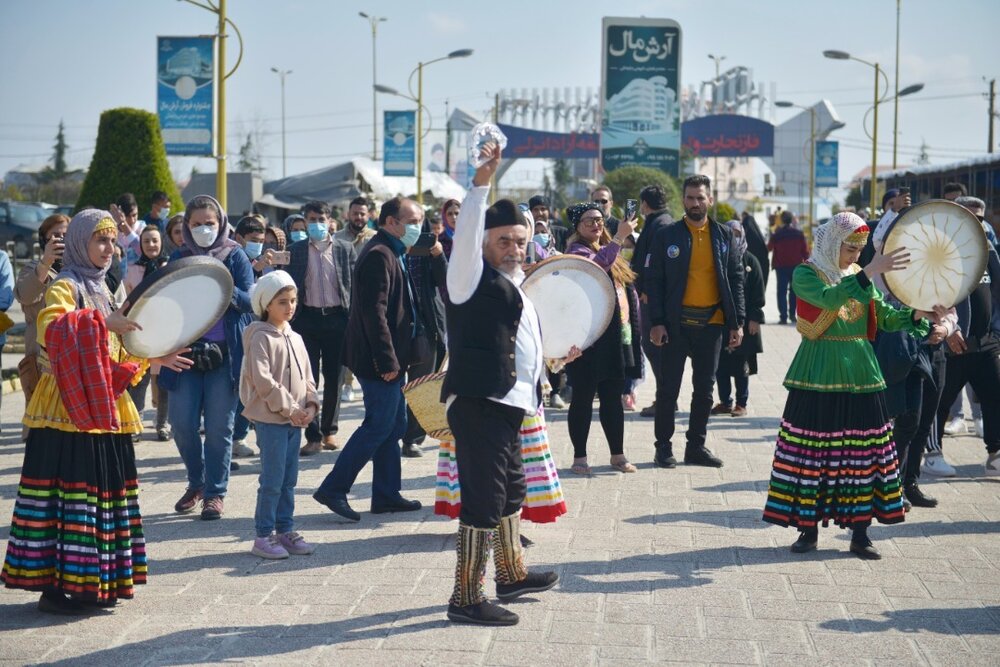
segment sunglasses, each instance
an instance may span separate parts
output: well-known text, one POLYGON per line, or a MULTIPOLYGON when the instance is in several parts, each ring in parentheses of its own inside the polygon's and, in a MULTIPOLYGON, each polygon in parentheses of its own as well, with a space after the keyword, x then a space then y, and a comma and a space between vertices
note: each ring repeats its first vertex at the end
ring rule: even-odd
POLYGON ((595 199, 594 198, 593 203, 598 203, 604 205, 608 204, 610 200, 606 199, 595 199))
POLYGON ((600 216, 595 216, 581 219, 581 223, 593 226, 599 226, 604 224, 604 219, 600 216))

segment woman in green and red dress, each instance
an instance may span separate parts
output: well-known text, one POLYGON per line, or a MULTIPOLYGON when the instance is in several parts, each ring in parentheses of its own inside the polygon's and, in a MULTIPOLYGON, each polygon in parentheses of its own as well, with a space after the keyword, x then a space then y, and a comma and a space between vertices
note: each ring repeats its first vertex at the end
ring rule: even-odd
POLYGON ((905 331, 920 339, 929 333, 931 313, 888 306, 870 280, 875 275, 904 268, 909 260, 903 249, 887 255, 878 255, 862 270, 856 263, 870 231, 861 218, 852 213, 840 213, 816 230, 814 248, 808 261, 795 268, 792 283, 797 300, 797 330, 804 336, 783 383, 789 391, 779 431, 763 521, 797 528, 801 533, 791 550, 800 554, 817 548, 818 526, 831 523, 853 530, 850 551, 863 559, 881 558, 866 532, 873 519, 888 524, 904 521, 897 455, 883 393, 886 386, 871 345, 876 330, 905 331))

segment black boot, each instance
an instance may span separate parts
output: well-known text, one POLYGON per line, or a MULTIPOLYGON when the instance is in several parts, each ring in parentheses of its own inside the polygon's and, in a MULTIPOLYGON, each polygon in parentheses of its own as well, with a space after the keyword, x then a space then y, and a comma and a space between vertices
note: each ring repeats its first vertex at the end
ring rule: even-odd
POLYGON ((88 608, 79 602, 72 600, 56 589, 50 589, 43 592, 38 603, 38 609, 42 612, 56 615, 77 616, 87 615, 89 612, 88 608))
POLYGON ((806 553, 816 549, 818 542, 818 527, 800 529, 799 538, 793 544, 790 550, 794 553, 806 553))
POLYGON ((861 526, 853 529, 853 534, 849 550, 860 558, 867 560, 877 560, 881 559, 881 555, 867 535, 867 526, 861 526))
POLYGON ((497 597, 502 601, 512 600, 524 594, 546 591, 554 587, 558 582, 558 575, 553 572, 529 572, 524 565, 519 532, 520 516, 516 513, 501 519, 500 525, 493 535, 494 559, 496 571, 496 583, 497 597))
POLYGON ((517 615, 487 601, 483 589, 486 567, 488 563, 494 530, 476 528, 460 523, 456 542, 457 556, 455 587, 448 606, 447 616, 452 622, 492 626, 515 625, 519 619, 517 615))
POLYGON ((916 483, 905 486, 904 492, 904 496, 914 507, 931 508, 938 506, 938 500, 930 495, 924 493, 916 483))

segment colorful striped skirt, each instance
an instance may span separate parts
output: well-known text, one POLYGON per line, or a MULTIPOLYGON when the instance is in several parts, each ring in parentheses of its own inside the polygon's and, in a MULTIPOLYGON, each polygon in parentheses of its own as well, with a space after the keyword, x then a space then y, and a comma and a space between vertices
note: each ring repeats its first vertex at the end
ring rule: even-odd
POLYGON ((146 583, 146 560, 142 521, 138 504, 138 485, 133 444, 130 435, 73 433, 47 428, 29 430, 5 560, 0 578, 8 588, 41 591, 54 588, 75 598, 105 604, 133 597, 134 585, 146 583))
POLYGON ((885 525, 904 521, 897 455, 883 393, 829 393, 790 389, 779 431, 763 520, 777 525, 809 528, 832 523, 844 528, 867 526, 874 519, 885 525))
MULTIPOLYGON (((524 418, 520 430, 521 451, 527 489, 526 497, 521 510, 521 518, 536 523, 551 523, 567 511, 556 467, 551 455, 543 409, 539 408, 537 415, 524 418)), ((454 442, 442 441, 439 449, 434 513, 456 519, 461 510, 460 488, 454 442)))

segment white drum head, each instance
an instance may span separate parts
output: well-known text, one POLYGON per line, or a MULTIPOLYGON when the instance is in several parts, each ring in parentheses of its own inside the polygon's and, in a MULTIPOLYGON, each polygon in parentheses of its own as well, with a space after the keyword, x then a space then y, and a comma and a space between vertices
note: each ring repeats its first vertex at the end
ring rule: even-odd
POLYGON ((906 210, 892 222, 885 238, 883 252, 888 253, 897 248, 904 247, 910 256, 910 263, 905 269, 883 274, 883 279, 891 295, 904 304, 916 309, 931 311, 935 305, 952 306, 966 298, 981 281, 988 259, 988 242, 979 220, 965 208, 946 200, 930 200, 916 205, 906 210))
POLYGON ((542 261, 535 265, 522 286, 538 313, 542 333, 544 357, 556 359, 565 357, 573 345, 583 350, 592 345, 606 330, 613 316, 616 297, 614 286, 608 274, 595 263, 585 258, 571 255, 559 255, 542 261))
POLYGON ((142 330, 123 335, 123 344, 130 353, 138 357, 151 358, 166 355, 189 345, 203 336, 223 316, 231 301, 234 288, 232 276, 223 263, 210 257, 186 257, 171 262, 141 282, 129 295, 127 317, 141 326, 142 330))

